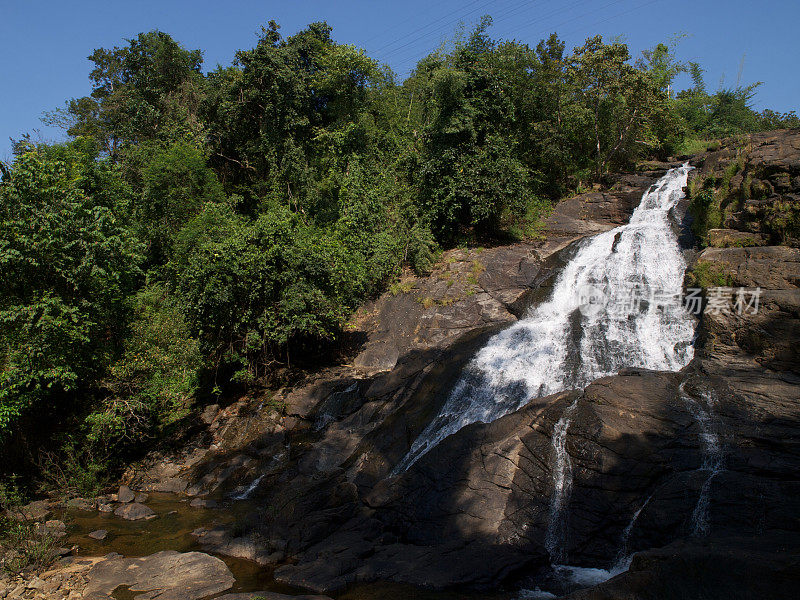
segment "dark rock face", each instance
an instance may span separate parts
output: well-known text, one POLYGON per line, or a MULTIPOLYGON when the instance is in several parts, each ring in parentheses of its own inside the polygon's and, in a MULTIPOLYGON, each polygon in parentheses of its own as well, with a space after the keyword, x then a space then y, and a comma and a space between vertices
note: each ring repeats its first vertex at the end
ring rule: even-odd
POLYGON ((569 595, 567 600, 617 600, 621 598, 641 600, 683 600, 687 598, 764 598, 793 600, 800 588, 800 555, 786 549, 796 547, 797 539, 785 533, 755 538, 737 537, 708 540, 683 540, 658 549, 641 552, 636 555, 628 571, 602 584, 569 595))
MULTIPOLYGON (((278 580, 316 590, 334 590, 352 582, 374 579, 395 579, 436 589, 460 583, 486 587, 525 568, 530 570, 548 561, 544 547, 553 487, 551 435, 556 421, 577 397, 566 445, 574 467, 565 541, 570 562, 607 568, 622 548, 624 532, 634 515, 641 509, 627 546, 628 551, 659 546, 692 534, 692 519, 708 474, 702 470, 704 430, 678 389, 685 380, 707 382, 708 374, 700 370, 682 374, 640 372, 602 379, 590 385, 584 393, 571 392, 541 399, 489 425, 472 424, 444 441, 399 478, 380 479, 363 499, 369 510, 357 509, 354 493, 347 521, 337 532, 307 549, 299 563, 276 571, 278 580), (454 552, 458 559, 448 563, 441 560, 454 552)), ((715 535, 757 535, 780 530, 799 532, 800 483, 786 477, 800 469, 800 457, 794 449, 799 437, 786 426, 800 418, 797 405, 778 411, 763 402, 755 407, 721 379, 712 381, 718 395, 715 418, 725 435, 726 466, 709 488, 710 531, 715 535), (772 438, 784 440, 778 447, 765 448, 764 441, 772 438)))
POLYGON ((194 531, 193 534, 207 551, 227 556, 249 560, 264 565, 280 561, 284 555, 272 552, 261 543, 252 535, 247 535, 235 537, 228 528, 218 527, 211 529, 202 528, 194 531))
POLYGON ((264 591, 258 592, 242 593, 230 594, 226 594, 222 596, 218 596, 215 600, 331 600, 328 596, 312 595, 304 595, 296 596, 264 591))

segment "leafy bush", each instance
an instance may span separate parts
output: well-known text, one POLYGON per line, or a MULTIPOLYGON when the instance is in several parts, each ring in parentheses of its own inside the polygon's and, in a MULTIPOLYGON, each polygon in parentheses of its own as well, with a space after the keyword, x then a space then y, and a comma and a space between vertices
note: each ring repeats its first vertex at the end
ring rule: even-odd
POLYGON ((41 480, 37 491, 65 499, 96 496, 108 482, 109 456, 100 458, 94 455, 92 448, 87 446, 77 431, 76 433, 59 436, 61 444, 56 451, 40 450, 38 460, 38 471, 41 480))
POLYGON ((19 476, 12 475, 0 480, 0 512, 16 508, 24 503, 26 498, 25 494, 21 488, 19 481, 19 476))
POLYGON ((687 274, 687 283, 688 287, 695 287, 705 289, 717 287, 730 287, 733 283, 733 277, 726 271, 724 267, 709 261, 699 260, 691 269, 687 274))
POLYGON ((5 516, 0 516, 0 571, 13 575, 17 575, 27 571, 41 571, 54 562, 58 555, 57 550, 60 544, 58 538, 41 525, 5 516))
POLYGON ((689 211, 693 218, 692 227, 693 232, 700 240, 704 240, 709 230, 719 228, 722 224, 723 214, 718 201, 715 197, 714 191, 709 189, 702 189, 692 193, 689 206, 689 211))
POLYGON ((110 394, 86 417, 87 441, 102 455, 120 454, 126 447, 134 446, 163 432, 170 426, 187 415, 199 383, 199 372, 203 364, 198 341, 190 336, 181 308, 168 295, 163 285, 153 284, 140 291, 135 298, 134 314, 122 357, 110 369, 108 385, 110 394))
POLYGON ((302 223, 298 217, 284 208, 277 207, 253 220, 234 214, 230 208, 222 206, 207 206, 205 211, 189 224, 179 236, 175 258, 170 267, 174 275, 177 294, 186 312, 191 334, 197 336, 205 353, 214 356, 216 360, 255 368, 259 358, 266 360, 269 353, 300 338, 329 338, 335 335, 347 312, 347 307, 353 298, 353 287, 358 285, 358 277, 354 277, 342 246, 336 239, 302 223))
POLYGON ((92 195, 94 182, 114 176, 109 166, 84 153, 80 145, 60 147, 56 152, 30 152, 16 159, 9 178, 0 187, 0 335, 3 341, 0 350, 0 435, 6 433, 26 411, 37 405, 50 411, 56 407, 46 404, 76 393, 99 375, 110 361, 123 334, 126 317, 126 297, 135 286, 139 275, 139 246, 118 220, 103 194, 92 195))

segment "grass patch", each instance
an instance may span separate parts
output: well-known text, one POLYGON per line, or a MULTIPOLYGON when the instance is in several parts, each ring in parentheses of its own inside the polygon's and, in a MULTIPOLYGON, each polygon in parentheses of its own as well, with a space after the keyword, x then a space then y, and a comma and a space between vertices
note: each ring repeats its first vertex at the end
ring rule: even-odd
POLYGON ((721 146, 720 140, 708 140, 704 139, 686 138, 676 149, 676 155, 687 155, 689 156, 708 151, 717 151, 721 146))
MULTIPOLYGON (((423 296, 416 299, 418 303, 419 303, 426 309, 436 306, 449 306, 461 300, 461 297, 455 296, 449 296, 438 299, 428 296, 423 296)), ((466 295, 471 295, 468 291, 466 295)))
POLYGON ((389 286, 388 291, 391 296, 395 296, 407 293, 413 289, 415 281, 411 280, 407 280, 405 281, 398 281, 389 286))
POLYGON ((435 299, 429 296, 422 296, 424 297, 419 297, 415 300, 419 303, 426 309, 436 305, 437 303, 435 299))
POLYGON ((729 287, 733 285, 733 277, 721 266, 713 262, 700 260, 692 268, 687 274, 687 287, 701 288, 705 289, 717 287, 729 287))
POLYGON ((477 260, 473 262, 470 271, 466 279, 468 284, 475 286, 479 286, 478 280, 478 276, 485 271, 485 266, 477 260))

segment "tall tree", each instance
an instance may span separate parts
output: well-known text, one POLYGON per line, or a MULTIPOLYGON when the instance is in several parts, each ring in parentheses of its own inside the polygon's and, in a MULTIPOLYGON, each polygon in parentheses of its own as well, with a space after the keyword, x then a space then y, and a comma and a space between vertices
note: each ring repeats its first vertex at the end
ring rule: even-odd
POLYGON ((635 150, 637 145, 653 142, 649 121, 659 95, 665 95, 658 87, 656 82, 643 71, 629 64, 630 56, 627 46, 618 42, 605 44, 600 35, 587 39, 585 44, 574 51, 570 61, 569 74, 581 103, 582 108, 587 114, 594 148, 596 173, 598 177, 607 171, 614 161, 635 150))
POLYGON ((24 413, 37 406, 46 414, 58 409, 53 403, 60 398, 72 396, 92 383, 113 358, 125 328, 127 296, 135 289, 139 278, 139 244, 117 219, 112 206, 115 174, 84 141, 25 153, 14 162, 9 178, 0 185, 0 340, 0 435, 9 430, 24 413))

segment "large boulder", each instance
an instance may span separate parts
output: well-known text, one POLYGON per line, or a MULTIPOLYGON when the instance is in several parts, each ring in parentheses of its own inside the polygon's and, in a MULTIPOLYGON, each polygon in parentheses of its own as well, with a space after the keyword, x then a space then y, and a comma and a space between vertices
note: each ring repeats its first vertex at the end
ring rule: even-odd
POLYGON ((139 520, 150 519, 156 517, 156 513, 146 505, 134 502, 130 502, 132 503, 120 505, 114 512, 115 515, 126 520, 136 521, 139 520))
POLYGON ((119 489, 117 493, 117 501, 124 504, 130 503, 134 501, 137 495, 127 486, 123 485, 119 489))
POLYGON ((173 551, 164 551, 142 558, 128 558, 118 557, 105 560, 94 565, 88 574, 89 583, 84 591, 83 597, 89 600, 111 600, 116 589, 124 585, 132 593, 134 600, 197 600, 229 590, 235 582, 234 576, 222 560, 199 552, 180 553, 173 551))
POLYGON ((769 289, 800 289, 800 249, 781 246, 769 246, 771 247, 707 248, 700 253, 699 260, 713 263, 719 270, 732 278, 736 286, 769 289))

